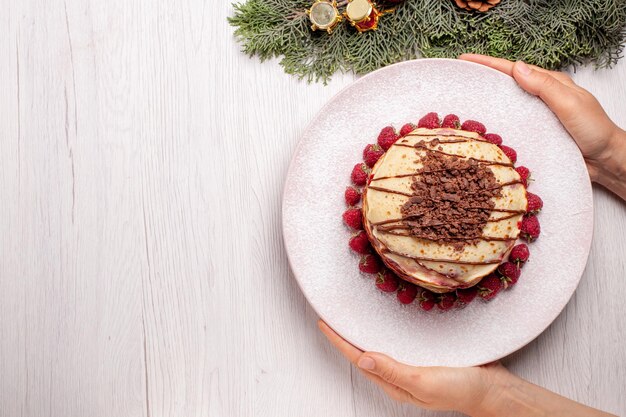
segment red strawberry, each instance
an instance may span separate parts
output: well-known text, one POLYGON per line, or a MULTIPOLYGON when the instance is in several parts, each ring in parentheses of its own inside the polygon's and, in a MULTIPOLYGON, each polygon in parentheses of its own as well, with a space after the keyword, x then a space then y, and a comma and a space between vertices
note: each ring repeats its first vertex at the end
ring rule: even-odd
POLYGON ((502 276, 502 284, 505 289, 513 285, 518 281, 520 274, 520 270, 516 265, 511 262, 505 262, 498 267, 498 271, 502 276))
POLYGON ((433 112, 431 112, 422 117, 418 122, 418 128, 425 128, 432 129, 440 127, 440 120, 437 113, 433 112))
POLYGON ((345 224, 350 227, 354 229, 362 229, 362 214, 361 209, 357 208, 353 208, 346 210, 343 214, 343 219, 345 224))
POLYGON ((366 254, 370 252, 370 243, 366 233, 364 231, 360 231, 349 240, 349 247, 355 252, 361 254, 366 254))
POLYGON ((502 288, 502 284, 499 278, 496 274, 492 273, 481 280, 477 287, 478 291, 478 295, 485 300, 490 300, 495 297, 502 288))
POLYGON ((467 131, 475 132, 480 134, 481 135, 485 134, 486 132, 486 127, 481 123, 477 121, 471 120, 467 120, 461 125, 461 129, 467 131))
POLYGON ((363 159, 367 166, 372 167, 385 152, 378 144, 368 144, 365 148, 363 152, 363 159))
POLYGON ((512 262, 518 266, 518 268, 529 259, 529 255, 530 255, 528 247, 526 244, 519 244, 514 246, 509 256, 509 261, 512 262))
POLYGON ((400 136, 402 137, 407 135, 412 132, 415 128, 415 125, 411 123, 406 123, 408 124, 403 125, 400 130, 400 136))
POLYGON ((366 184, 368 176, 370 172, 369 168, 365 163, 359 163, 355 165, 351 174, 351 178, 354 184, 358 186, 362 186, 366 184))
POLYGON ((517 154, 515 150, 505 145, 501 145, 499 146, 506 156, 510 159, 513 164, 517 161, 517 154))
POLYGON ((531 242, 539 237, 540 233, 540 225, 538 220, 536 216, 532 215, 528 215, 523 218, 521 226, 521 236, 529 242, 531 242))
POLYGON ((397 140, 398 136, 395 130, 392 126, 388 126, 383 128, 379 134, 377 141, 378 145, 385 151, 389 149, 397 140))
POLYGON ((515 168, 516 172, 517 171, 521 178, 522 182, 526 188, 527 186, 528 188, 528 182, 530 178, 530 171, 527 167, 523 166, 520 166, 515 168))
POLYGON ((529 213, 536 214, 541 210, 543 206, 543 202, 541 198, 537 195, 529 192, 527 192, 527 199, 528 203, 527 212, 529 213))
POLYGON ((460 129, 460 125, 461 126, 459 117, 453 114, 449 114, 444 117, 441 127, 445 128, 460 129))
POLYGON ((361 257, 359 264, 359 268, 361 272, 372 274, 377 274, 381 269, 381 263, 376 255, 368 254, 361 257))
POLYGON ((456 292, 457 298, 460 303, 465 304, 469 304, 476 297, 478 293, 478 289, 474 286, 469 288, 463 289, 457 289, 456 292))
POLYGON ((426 311, 430 311, 434 307, 436 303, 435 296, 431 291, 425 289, 421 289, 419 292, 418 302, 420 307, 421 308, 426 311))
POLYGON ((454 293, 444 293, 446 294, 441 294, 438 298, 437 306, 438 306, 440 310, 446 311, 450 309, 454 306, 456 299, 456 297, 454 293))
POLYGON ((409 304, 413 302, 416 297, 417 293, 417 286, 411 283, 405 282, 400 283, 397 295, 398 300, 403 304, 409 304))
POLYGON ((483 137, 488 141, 498 146, 502 144, 502 138, 500 135, 491 133, 488 133, 483 135, 483 137))
POLYGON ((385 269, 383 272, 379 272, 376 281, 376 286, 381 290, 385 292, 393 292, 397 290, 399 285, 399 279, 394 273, 389 270, 385 269))

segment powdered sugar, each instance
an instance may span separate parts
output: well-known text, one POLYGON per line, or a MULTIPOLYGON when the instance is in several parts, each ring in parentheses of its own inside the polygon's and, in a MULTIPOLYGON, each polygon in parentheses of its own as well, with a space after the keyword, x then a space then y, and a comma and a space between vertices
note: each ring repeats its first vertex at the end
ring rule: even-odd
POLYGON ((441 365, 464 366, 490 362, 520 348, 541 333, 556 317, 574 292, 584 268, 589 251, 593 226, 593 211, 589 178, 579 150, 549 109, 539 100, 523 92, 512 79, 494 70, 464 61, 423 59, 396 64, 364 77, 333 98, 306 130, 294 155, 285 187, 283 206, 283 222, 285 242, 292 267, 306 297, 321 317, 350 342, 363 349, 385 352, 404 362, 419 365, 441 365), (442 115, 455 112, 462 120, 475 119, 485 124, 488 131, 500 134, 506 144, 518 150, 518 164, 529 167, 535 180, 528 189, 545 200, 540 218, 542 235, 531 247, 531 258, 525 266, 519 283, 487 304, 476 300, 466 308, 441 314, 421 311, 415 303, 405 307, 396 301, 395 294, 384 294, 372 283, 372 276, 358 273, 358 256, 350 252, 347 244, 350 233, 340 219, 346 205, 343 196, 352 168, 360 159, 363 146, 374 143, 381 128, 391 123, 398 128, 407 121, 414 121, 432 110, 442 115))

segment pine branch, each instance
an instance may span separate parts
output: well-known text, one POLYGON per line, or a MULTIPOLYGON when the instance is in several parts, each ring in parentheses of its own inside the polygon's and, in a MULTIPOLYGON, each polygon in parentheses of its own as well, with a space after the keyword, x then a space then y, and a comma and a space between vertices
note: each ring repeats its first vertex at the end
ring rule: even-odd
POLYGON ((331 34, 312 31, 306 11, 314 0, 249 0, 244 3, 233 4, 235 14, 227 20, 236 28, 235 36, 242 44, 242 51, 251 56, 256 55, 262 60, 279 57, 286 72, 308 81, 328 81, 334 73, 351 71, 357 74, 363 74, 398 61, 420 57, 455 57, 464 52, 481 53, 514 60, 519 59, 549 69, 559 69, 567 66, 592 62, 598 67, 611 67, 621 58, 626 38, 626 0, 588 0, 584 2, 573 0, 505 0, 485 14, 458 9, 453 0, 407 0, 396 8, 396 12, 381 16, 378 30, 360 34, 345 22, 340 23, 331 34))

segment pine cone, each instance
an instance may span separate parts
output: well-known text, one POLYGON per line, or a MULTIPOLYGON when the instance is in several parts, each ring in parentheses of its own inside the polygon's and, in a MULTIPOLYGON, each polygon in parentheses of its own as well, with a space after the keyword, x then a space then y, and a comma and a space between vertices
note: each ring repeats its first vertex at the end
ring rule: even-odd
POLYGON ((502 0, 485 0, 475 1, 455 0, 458 7, 463 8, 470 11, 475 10, 481 12, 487 11, 498 4, 502 0))

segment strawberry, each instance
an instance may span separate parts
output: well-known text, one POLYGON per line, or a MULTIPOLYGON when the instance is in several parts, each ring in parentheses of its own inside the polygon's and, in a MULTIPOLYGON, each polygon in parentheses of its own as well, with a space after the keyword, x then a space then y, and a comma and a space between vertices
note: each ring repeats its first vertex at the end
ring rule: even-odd
POLYGON ((350 208, 343 213, 343 220, 345 224, 351 228, 359 230, 362 229, 362 214, 361 209, 357 208, 350 208))
POLYGON ((543 206, 543 202, 541 198, 537 195, 529 192, 527 192, 527 199, 528 203, 527 212, 529 213, 536 214, 541 210, 543 206))
POLYGON ((500 145, 499 147, 510 160, 514 164, 517 160, 517 154, 515 150, 505 145, 500 145))
POLYGON ((528 215, 523 218, 521 226, 521 236, 529 242, 531 242, 539 237, 540 233, 540 225, 538 220, 535 215, 528 215))
POLYGON ((485 134, 486 132, 486 127, 481 123, 477 121, 471 120, 467 120, 461 125, 461 129, 467 131, 475 132, 480 134, 481 135, 485 134))
POLYGON ((431 112, 422 117, 418 122, 418 128, 425 128, 432 129, 440 127, 440 120, 437 113, 433 112, 431 112))
POLYGON ((358 186, 362 186, 366 184, 370 170, 368 166, 363 163, 359 163, 354 166, 351 174, 351 178, 353 183, 358 186))
POLYGON ((525 187, 528 187, 528 182, 530 179, 530 171, 527 167, 523 166, 520 166, 515 168, 516 172, 517 171, 521 178, 522 182, 525 187))
POLYGON ((500 135, 491 133, 488 133, 483 135, 483 137, 488 141, 498 146, 502 144, 502 138, 500 135))
POLYGON ((517 245, 513 247, 509 256, 509 261, 515 263, 519 269, 529 258, 529 250, 527 245, 522 243, 517 245))
POLYGON ((354 206, 359 203, 359 202, 361 198, 361 194, 357 188, 350 186, 348 187, 347 187, 344 194, 346 203, 349 206, 354 206))
POLYGON ((417 293, 417 286, 411 283, 405 282, 401 282, 398 289, 397 296, 398 300, 403 304, 409 304, 413 302, 416 297, 417 293))
POLYGON ((454 306, 456 299, 456 297, 454 293, 444 293, 439 296, 438 299, 437 305, 441 310, 446 311, 450 309, 454 306))
POLYGON ((441 127, 445 128, 460 129, 460 125, 461 126, 459 117, 453 114, 449 114, 444 117, 444 118, 442 122, 441 127))
POLYGON ((434 307, 436 303, 435 296, 431 291, 424 289, 420 289, 418 299, 419 307, 426 311, 430 311, 434 307))
POLYGON ((367 235, 364 231, 360 231, 349 240, 349 247, 355 252, 361 254, 368 254, 370 251, 370 243, 367 235))
POLYGON ((474 286, 469 288, 463 289, 457 289, 456 292, 457 298, 460 303, 465 304, 469 304, 476 297, 478 293, 478 289, 474 286))
POLYGON ((408 124, 403 125, 400 130, 400 136, 402 137, 407 135, 412 132, 415 128, 415 125, 411 123, 406 123, 408 124))
POLYGON ((485 300, 489 301, 496 296, 502 287, 502 282, 496 274, 492 273, 482 279, 477 286, 478 291, 478 295, 485 300))
POLYGON ((363 152, 363 159, 368 167, 373 167, 378 160, 385 152, 378 144, 368 144, 365 148, 363 152))
POLYGON ((367 255, 362 256, 359 263, 359 268, 361 272, 371 274, 377 274, 381 269, 381 263, 378 257, 374 255, 370 254, 365 254, 367 255))
POLYGON ((501 279, 503 286, 505 289, 513 285, 518 281, 520 274, 520 270, 516 265, 511 262, 504 262, 498 267, 497 271, 502 277, 501 279))
POLYGON ((376 281, 376 286, 381 290, 385 292, 393 292, 397 290, 399 285, 399 279, 394 273, 389 270, 385 269, 384 271, 378 273, 376 281))
POLYGON ((398 135, 395 130, 392 126, 388 126, 383 128, 379 134, 377 141, 378 145, 385 151, 389 149, 397 140, 399 136, 398 135))

